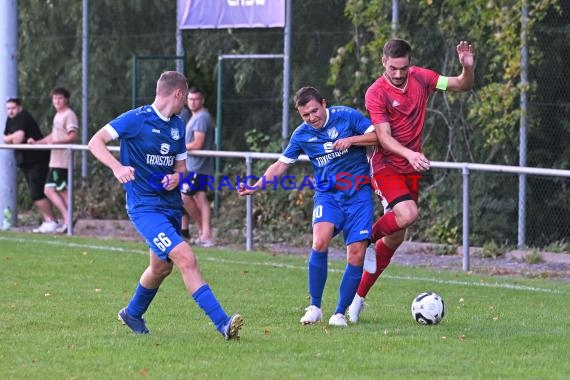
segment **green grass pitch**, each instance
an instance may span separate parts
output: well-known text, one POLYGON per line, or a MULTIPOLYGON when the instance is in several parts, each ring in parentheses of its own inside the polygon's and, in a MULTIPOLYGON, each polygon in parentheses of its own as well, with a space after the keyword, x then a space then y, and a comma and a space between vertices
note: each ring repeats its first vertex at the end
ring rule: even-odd
MULTIPOLYGON (((386 271, 368 297, 368 307, 358 324, 342 329, 321 325, 301 326, 298 321, 308 303, 306 257, 215 249, 195 249, 203 274, 228 313, 241 312, 246 322, 239 341, 224 341, 186 292, 176 270, 164 283, 145 317, 152 334, 145 336, 135 336, 117 321, 116 314, 128 301, 140 275, 148 263, 147 248, 142 244, 91 239, 0 233, 0 379, 299 379, 567 379, 570 373, 570 283, 552 280, 478 276, 461 272, 438 271, 393 265, 386 271), (410 307, 413 297, 424 291, 435 291, 443 296, 448 311, 443 322, 435 326, 420 326, 411 318, 410 307)), ((323 307, 325 322, 333 313, 344 262, 330 262, 323 307)))

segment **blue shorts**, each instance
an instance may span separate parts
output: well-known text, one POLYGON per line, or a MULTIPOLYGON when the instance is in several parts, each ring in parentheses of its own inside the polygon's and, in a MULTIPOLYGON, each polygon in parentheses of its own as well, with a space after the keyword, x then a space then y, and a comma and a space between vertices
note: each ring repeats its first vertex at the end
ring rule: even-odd
POLYGON ((152 210, 145 209, 141 210, 140 209, 133 211, 129 211, 129 216, 134 226, 147 243, 150 249, 161 259, 166 261, 169 260, 168 255, 173 248, 185 240, 181 237, 181 224, 182 210, 170 211, 151 209, 152 210))
POLYGON ((371 188, 366 187, 354 193, 352 196, 348 197, 341 193, 333 193, 327 192, 319 193, 315 193, 314 197, 313 220, 312 224, 323 222, 329 222, 335 225, 334 237, 342 230, 346 246, 357 241, 371 240, 371 231, 374 219, 374 206, 373 193, 371 188))

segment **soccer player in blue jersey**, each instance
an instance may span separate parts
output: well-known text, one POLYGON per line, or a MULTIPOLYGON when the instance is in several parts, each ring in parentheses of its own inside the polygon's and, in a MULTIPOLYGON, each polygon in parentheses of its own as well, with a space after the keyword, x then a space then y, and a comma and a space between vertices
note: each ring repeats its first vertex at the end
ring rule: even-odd
MULTIPOLYGON (((255 185, 241 184, 237 190, 240 195, 250 195, 263 188, 263 184, 275 180, 286 172, 288 166, 294 163, 301 154, 306 154, 310 158, 314 172, 313 242, 309 259, 308 282, 311 303, 300 320, 301 324, 312 324, 322 321, 321 303, 328 271, 328 248, 333 237, 342 231, 347 248, 347 265, 340 285, 338 302, 334 313, 329 320, 329 325, 342 327, 347 326, 345 311, 352 301, 362 275, 366 249, 370 241, 374 205, 365 145, 377 145, 377 141, 371 121, 355 109, 341 106, 326 107, 326 101, 314 87, 303 87, 297 91, 294 101, 297 109, 304 122, 294 131, 288 145, 280 158, 268 168, 263 176, 255 185)), ((373 269, 376 265, 375 261, 370 264, 373 269)))
POLYGON ((201 275, 195 255, 181 235, 182 202, 179 187, 180 176, 184 175, 186 166, 185 127, 183 122, 177 115, 184 105, 188 91, 187 78, 178 72, 170 71, 162 73, 157 83, 154 103, 124 113, 100 129, 89 142, 89 148, 95 157, 112 170, 114 175, 124 186, 127 201, 126 210, 133 224, 146 241, 150 249, 150 264, 140 278, 138 286, 128 305, 119 311, 118 318, 136 334, 145 334, 149 332, 142 316, 148 308, 162 282, 171 273, 174 263, 180 271, 187 290, 225 339, 239 339, 239 330, 243 324, 243 318, 238 314, 228 316, 201 275), (114 139, 120 139, 120 161, 115 158, 106 146, 114 139))

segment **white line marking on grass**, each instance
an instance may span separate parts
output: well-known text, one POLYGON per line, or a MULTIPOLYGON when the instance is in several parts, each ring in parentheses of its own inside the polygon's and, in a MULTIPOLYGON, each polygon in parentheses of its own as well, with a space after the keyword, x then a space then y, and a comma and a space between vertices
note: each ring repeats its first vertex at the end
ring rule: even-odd
POLYGON ((129 249, 118 247, 114 247, 110 245, 103 246, 77 243, 57 241, 47 240, 22 239, 18 238, 4 237, 0 237, 0 241, 11 241, 19 243, 38 244, 42 244, 53 245, 61 247, 78 248, 108 251, 122 252, 129 253, 148 254, 148 250, 142 249, 141 250, 129 249))
MULTIPOLYGON (((391 279, 409 281, 425 281, 439 284, 458 285, 480 287, 484 287, 504 289, 519 290, 557 294, 570 294, 570 292, 562 291, 558 289, 546 288, 541 288, 529 286, 503 283, 487 283, 452 280, 445 280, 428 277, 402 276, 383 274, 381 277, 391 279)), ((308 268, 287 264, 274 263, 266 262, 252 262, 235 260, 212 258, 214 257, 204 257, 203 259, 214 262, 237 264, 275 267, 289 269, 305 270, 308 268)), ((333 269, 329 268, 329 272, 336 273, 343 273, 344 270, 333 269)))
MULTIPOLYGON (((445 280, 429 277, 403 276, 384 274, 383 278, 407 281, 422 281, 440 284, 482 287, 517 290, 558 294, 570 294, 570 292, 562 291, 558 289, 533 287, 531 286, 502 283, 475 282, 452 280, 445 280)), ((0 237, 0 241, 10 241, 20 243, 56 245, 66 247, 118 252, 142 254, 147 254, 149 250, 140 249, 140 250, 117 247, 86 244, 56 241, 27 239, 4 237, 0 237)), ((220 263, 261 266, 300 270, 306 270, 307 266, 299 266, 287 264, 268 262, 256 262, 215 258, 207 256, 199 259, 220 263)), ((343 273, 343 270, 333 269, 329 268, 329 272, 336 273, 343 273)))

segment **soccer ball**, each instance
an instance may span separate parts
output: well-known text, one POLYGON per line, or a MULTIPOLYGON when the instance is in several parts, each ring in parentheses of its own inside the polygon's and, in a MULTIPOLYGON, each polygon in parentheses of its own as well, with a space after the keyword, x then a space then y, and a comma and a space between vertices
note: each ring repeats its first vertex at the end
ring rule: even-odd
POLYGON ((443 318, 445 314, 445 306, 442 297, 436 293, 432 292, 424 292, 415 297, 411 306, 411 312, 413 317, 419 324, 428 325, 438 324, 443 318))

